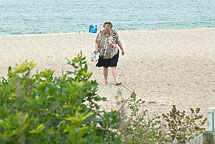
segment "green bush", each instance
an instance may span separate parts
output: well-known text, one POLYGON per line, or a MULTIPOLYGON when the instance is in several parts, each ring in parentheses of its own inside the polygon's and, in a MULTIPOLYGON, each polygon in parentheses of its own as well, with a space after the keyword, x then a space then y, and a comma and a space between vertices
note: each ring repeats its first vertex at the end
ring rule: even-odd
POLYGON ((123 111, 121 112, 122 118, 121 123, 124 123, 123 128, 121 128, 121 133, 124 137, 123 138, 125 144, 163 144, 175 142, 177 143, 184 144, 200 134, 205 132, 205 128, 200 128, 205 124, 207 119, 202 117, 204 116, 199 114, 200 110, 198 107, 194 111, 191 107, 191 114, 187 115, 185 111, 181 112, 175 108, 177 106, 173 106, 172 110, 168 113, 164 114, 161 116, 155 116, 151 118, 148 115, 148 111, 144 109, 140 110, 145 102, 141 99, 137 99, 136 94, 132 92, 130 97, 124 101, 123 105, 126 104, 127 108, 130 112, 129 116, 123 115, 123 111))
POLYGON ((160 116, 156 116, 152 118, 149 118, 147 114, 149 112, 145 109, 141 110, 139 109, 144 106, 142 105, 146 102, 141 99, 137 99, 136 95, 133 91, 131 95, 125 102, 125 104, 127 104, 129 112, 130 110, 130 114, 129 116, 125 116, 123 120, 124 120, 125 124, 125 128, 123 131, 124 139, 124 143, 127 144, 164 144, 170 141, 169 137, 166 137, 165 133, 161 124, 160 116))
POLYGON ((93 143, 91 144, 100 143, 119 143, 121 138, 117 131, 120 119, 116 111, 107 112, 101 109, 97 103, 97 102, 106 100, 105 98, 101 97, 96 94, 97 89, 97 85, 96 81, 90 80, 92 73, 88 72, 88 67, 85 58, 81 53, 72 60, 68 60, 68 64, 72 66, 71 71, 63 72, 61 76, 57 77, 53 77, 54 71, 50 70, 41 71, 34 74, 30 73, 36 64, 32 62, 25 62, 16 68, 13 69, 9 68, 8 73, 8 78, 2 78, 0 85, 0 142, 3 144, 29 144, 36 143, 53 144, 78 144, 93 143))
POLYGON ((205 128, 200 128, 206 123, 207 119, 208 118, 203 118, 203 115, 199 114, 200 110, 200 108, 196 108, 195 110, 191 108, 190 107, 191 114, 187 116, 185 111, 180 112, 182 111, 177 110, 175 105, 174 104, 172 109, 169 113, 165 114, 162 114, 162 115, 164 119, 167 124, 168 131, 167 132, 167 136, 168 134, 171 138, 171 141, 177 140, 178 143, 184 144, 194 138, 200 134, 205 132, 205 128))

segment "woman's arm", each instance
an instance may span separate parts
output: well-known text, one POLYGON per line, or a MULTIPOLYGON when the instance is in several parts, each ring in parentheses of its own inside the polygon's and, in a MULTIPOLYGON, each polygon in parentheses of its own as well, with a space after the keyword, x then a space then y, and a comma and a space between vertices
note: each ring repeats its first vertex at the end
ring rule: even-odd
POLYGON ((95 43, 95 49, 94 53, 97 53, 98 51, 99 46, 98 43, 95 43))
POLYGON ((121 41, 120 40, 118 44, 122 52, 122 55, 124 55, 124 49, 123 49, 121 41))
POLYGON ((97 35, 95 42, 95 49, 94 53, 97 53, 98 51, 99 46, 100 48, 101 36, 101 30, 97 35))

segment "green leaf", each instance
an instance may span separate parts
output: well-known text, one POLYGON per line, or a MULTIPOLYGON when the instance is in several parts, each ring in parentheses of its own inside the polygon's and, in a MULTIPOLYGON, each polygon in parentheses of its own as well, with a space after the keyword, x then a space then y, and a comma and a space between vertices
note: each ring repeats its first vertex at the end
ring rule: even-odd
POLYGON ((44 128, 44 126, 45 125, 41 124, 35 129, 30 131, 29 133, 33 133, 37 134, 41 132, 44 128))

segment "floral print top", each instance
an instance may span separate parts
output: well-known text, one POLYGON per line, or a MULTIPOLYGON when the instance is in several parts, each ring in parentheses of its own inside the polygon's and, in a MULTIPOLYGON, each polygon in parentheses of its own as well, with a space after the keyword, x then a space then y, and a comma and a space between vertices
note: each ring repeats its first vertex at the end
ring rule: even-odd
POLYGON ((98 34, 96 38, 96 41, 95 41, 99 46, 98 50, 100 54, 100 56, 103 56, 103 59, 110 59, 118 53, 118 49, 117 44, 119 44, 119 37, 116 31, 111 29, 108 35, 107 33, 106 35, 105 30, 101 30, 98 34))

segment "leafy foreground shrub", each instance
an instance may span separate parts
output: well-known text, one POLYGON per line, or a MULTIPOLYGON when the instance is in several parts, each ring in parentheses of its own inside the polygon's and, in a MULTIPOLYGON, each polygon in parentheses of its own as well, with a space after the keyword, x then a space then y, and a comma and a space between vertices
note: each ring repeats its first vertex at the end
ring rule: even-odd
POLYGON ((124 119, 125 126, 123 127, 125 128, 122 132, 124 136, 125 142, 125 144, 158 144, 165 143, 169 141, 168 137, 166 137, 165 132, 162 127, 161 123, 160 116, 152 117, 154 118, 149 118, 147 114, 149 112, 146 110, 140 110, 140 109, 145 102, 141 99, 137 99, 136 96, 136 94, 134 92, 130 95, 132 96, 125 101, 125 102, 128 106, 128 108, 131 112, 131 113, 128 117, 126 116, 123 117, 124 119))
POLYGON ((27 61, 14 69, 9 68, 8 73, 8 79, 3 78, 0 84, 0 143, 3 144, 69 144, 82 144, 89 143, 87 144, 104 143, 120 143, 121 137, 118 132, 120 118, 119 117, 117 111, 106 112, 106 111, 100 109, 96 102, 106 100, 96 94, 97 86, 96 81, 89 80, 92 74, 86 70, 89 70, 85 59, 81 53, 77 57, 70 61, 68 59, 68 64, 72 66, 72 71, 62 72, 62 76, 53 78, 54 71, 50 70, 47 70, 31 74, 32 69, 36 66, 33 62, 28 63, 27 61))
POLYGON ((191 113, 190 115, 186 115, 184 110, 182 113, 181 111, 177 110, 175 105, 173 105, 172 111, 166 114, 162 114, 162 115, 164 119, 167 124, 168 131, 167 134, 168 135, 171 137, 171 141, 175 140, 176 139, 178 143, 185 143, 194 138, 200 134, 205 132, 205 128, 200 128, 206 123, 207 119, 205 117, 203 120, 203 115, 201 115, 199 114, 200 110, 200 108, 196 108, 195 110, 191 108, 190 109, 191 113))
POLYGON ((186 116, 185 111, 181 112, 177 110, 174 104, 172 110, 168 113, 161 116, 156 116, 150 119, 147 114, 149 112, 146 110, 141 110, 139 109, 145 101, 136 98, 136 94, 133 92, 129 98, 125 102, 128 106, 131 113, 128 117, 126 116, 123 117, 122 120, 124 123, 124 127, 121 131, 124 137, 124 143, 127 144, 162 144, 171 143, 184 144, 200 134, 205 132, 205 128, 201 128, 206 122, 206 118, 203 119, 203 115, 199 115, 200 109, 197 107, 196 110, 190 109, 191 114, 187 115, 186 116))

